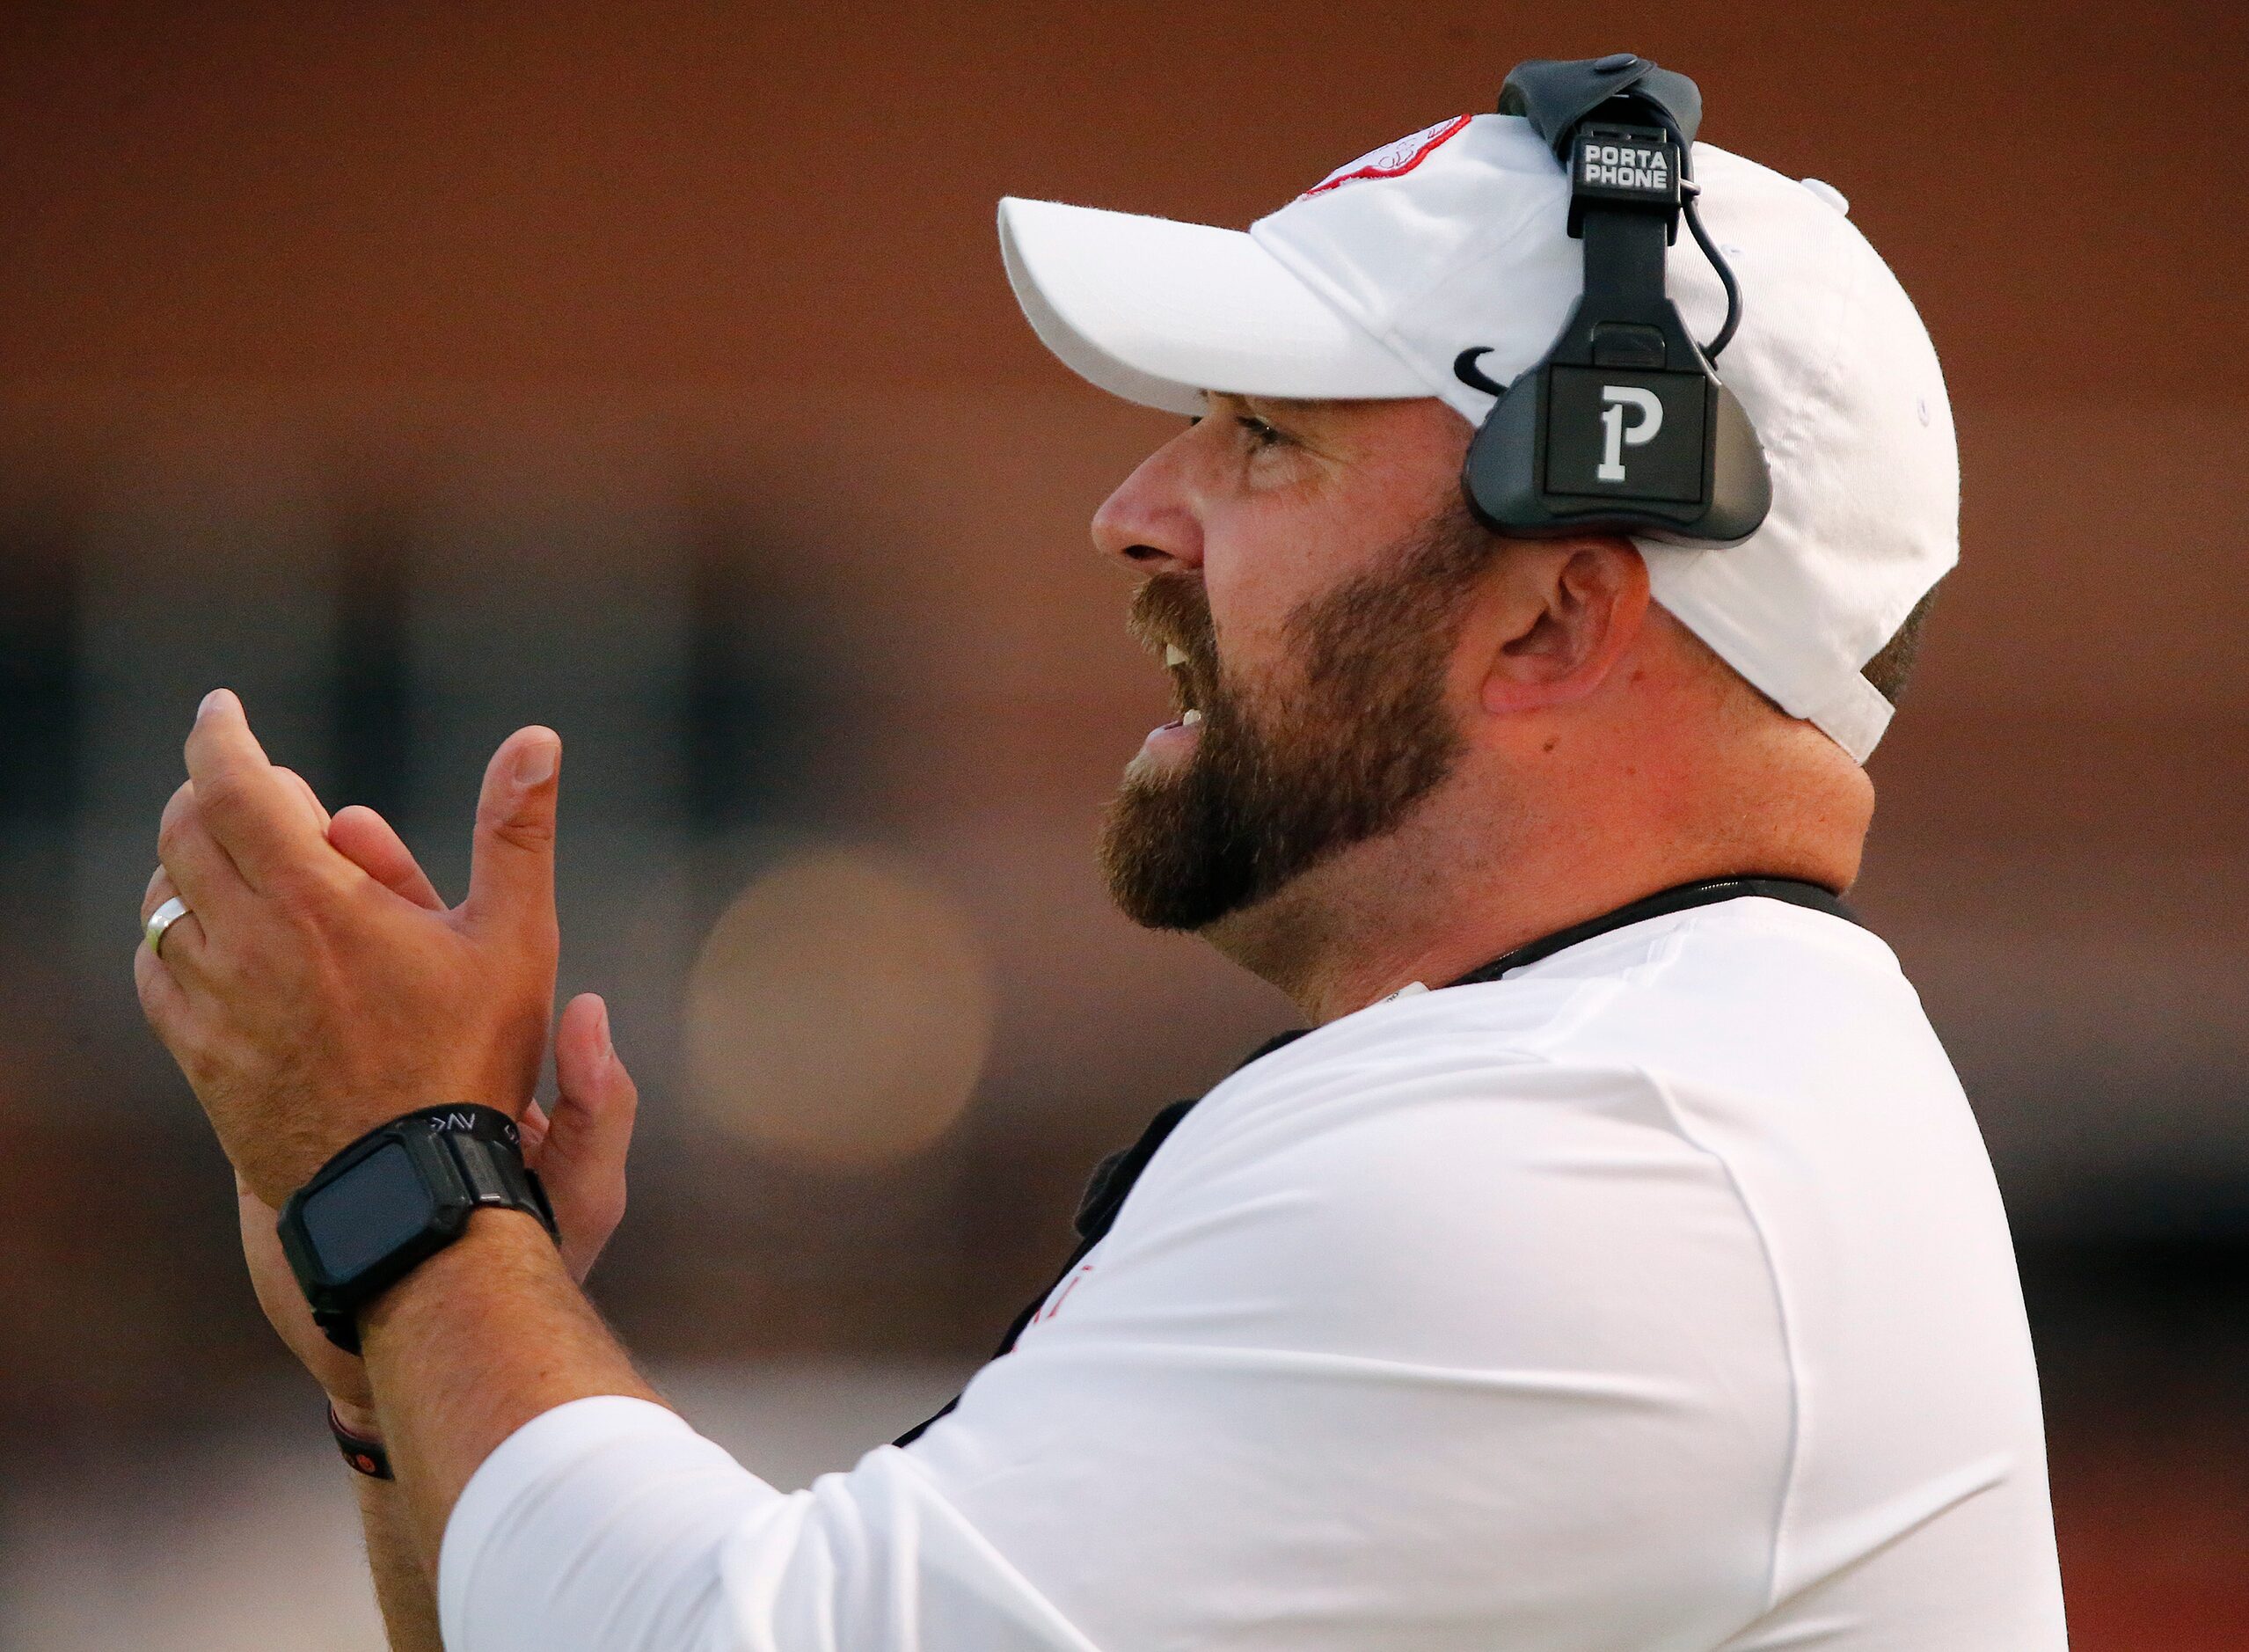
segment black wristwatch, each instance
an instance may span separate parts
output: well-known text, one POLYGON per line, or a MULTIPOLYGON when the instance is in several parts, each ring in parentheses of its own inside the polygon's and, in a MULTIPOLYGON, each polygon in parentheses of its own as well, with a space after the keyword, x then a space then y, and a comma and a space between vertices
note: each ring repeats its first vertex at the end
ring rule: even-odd
POLYGON ((338 1153, 285 1203, 278 1222, 279 1239, 320 1328, 339 1348, 360 1352, 358 1314, 369 1302, 464 1232, 471 1212, 482 1206, 521 1210, 537 1217, 552 1238, 558 1230, 538 1178, 522 1162, 518 1129, 509 1115, 493 1107, 464 1105, 421 1109, 377 1128, 338 1153))

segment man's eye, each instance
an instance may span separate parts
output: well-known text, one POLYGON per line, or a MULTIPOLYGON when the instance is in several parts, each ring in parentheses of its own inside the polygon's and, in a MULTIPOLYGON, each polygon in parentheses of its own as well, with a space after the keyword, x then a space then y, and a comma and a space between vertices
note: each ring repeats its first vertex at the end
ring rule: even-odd
POLYGON ((1280 445, 1287 441, 1286 435, 1268 422, 1254 415, 1242 414, 1237 416, 1237 424, 1249 434, 1252 442, 1256 448, 1264 449, 1280 445))

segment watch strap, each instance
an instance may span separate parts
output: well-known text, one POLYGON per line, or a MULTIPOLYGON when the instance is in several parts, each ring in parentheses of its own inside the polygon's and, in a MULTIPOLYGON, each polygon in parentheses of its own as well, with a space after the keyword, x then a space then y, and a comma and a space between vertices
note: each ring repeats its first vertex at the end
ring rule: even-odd
POLYGON ((354 1433, 345 1426, 338 1417, 332 1400, 328 1405, 326 1415, 329 1429, 347 1464, 356 1472, 369 1478, 384 1480, 393 1480, 394 1476, 385 1448, 380 1440, 354 1433))
POLYGON ((420 1126, 437 1135, 464 1136, 521 1149, 521 1131, 516 1120, 500 1109, 476 1103, 460 1103, 418 1109, 392 1121, 383 1129, 420 1126))
POLYGON ((551 1238, 559 1240, 557 1224, 543 1186, 534 1171, 524 1163, 518 1146, 466 1133, 449 1133, 443 1140, 460 1170, 475 1206, 523 1210, 537 1217, 551 1238))

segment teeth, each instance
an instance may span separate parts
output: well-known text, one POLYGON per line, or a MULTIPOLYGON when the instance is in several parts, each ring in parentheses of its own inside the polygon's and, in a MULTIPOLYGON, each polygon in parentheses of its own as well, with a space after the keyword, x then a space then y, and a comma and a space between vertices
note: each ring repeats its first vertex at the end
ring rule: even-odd
POLYGON ((1193 726, 1202 720, 1202 713, 1197 709, 1190 709, 1184 712, 1179 720, 1183 726, 1193 726))
POLYGON ((1167 669, 1186 663, 1189 658, 1186 652, 1175 644, 1167 644, 1165 660, 1165 664, 1167 669))

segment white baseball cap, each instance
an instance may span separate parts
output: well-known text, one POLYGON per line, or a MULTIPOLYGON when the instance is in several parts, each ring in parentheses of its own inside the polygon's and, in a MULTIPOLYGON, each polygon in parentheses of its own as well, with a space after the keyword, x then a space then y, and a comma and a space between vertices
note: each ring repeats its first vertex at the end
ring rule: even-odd
MULTIPOLYGON (((1041 338, 1068 366, 1112 394, 1177 413, 1200 413, 1205 391, 1308 399, 1436 397, 1479 425, 1495 399, 1455 376, 1456 357, 1483 346, 1479 369, 1508 382, 1546 355, 1582 288, 1581 246, 1565 233, 1569 186, 1555 155, 1521 117, 1482 113, 1443 121, 1361 157, 1244 232, 1051 202, 1005 198, 998 209, 1003 252, 1015 293, 1041 338)), ((1756 426, 1772 479, 1771 512, 1752 537, 1731 548, 1684 548, 1642 539, 1655 598, 1790 714, 1810 720, 1863 763, 1888 724, 1891 705, 1859 672, 1958 558, 1958 462, 1950 407, 1934 349, 1909 299, 1826 184, 1794 181, 1705 143, 1692 156, 1704 222, 1731 264, 1744 295, 1742 325, 1716 365, 1756 426)), ((1683 235, 1668 259, 1668 290, 1698 338, 1713 337, 1726 314, 1722 287, 1708 262, 1683 235)))

